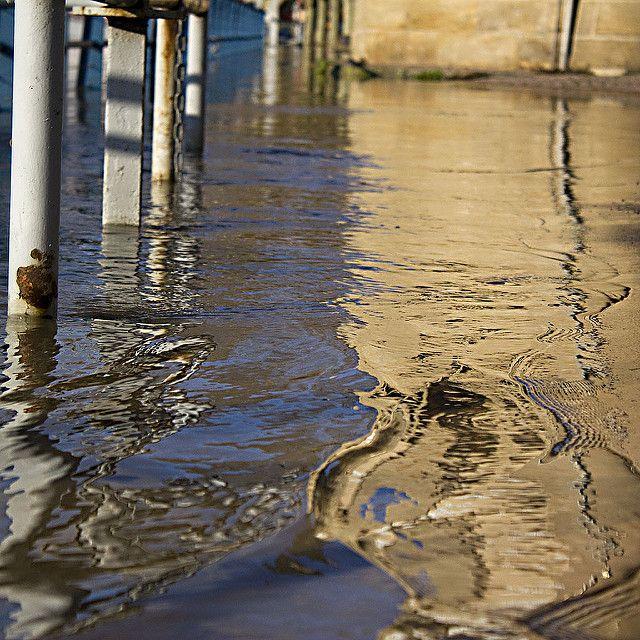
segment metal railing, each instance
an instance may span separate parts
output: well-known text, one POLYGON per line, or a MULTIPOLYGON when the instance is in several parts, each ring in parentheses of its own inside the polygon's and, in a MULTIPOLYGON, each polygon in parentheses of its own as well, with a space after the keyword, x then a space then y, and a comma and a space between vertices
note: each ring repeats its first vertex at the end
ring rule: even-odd
MULTIPOLYGON (((143 11, 148 9, 159 10, 175 10, 182 9, 188 12, 203 16, 207 12, 209 5, 209 0, 66 0, 66 5, 68 8, 83 7, 110 7, 124 9, 133 9, 143 11)), ((5 7, 11 7, 15 5, 15 0, 0 0, 0 8, 5 7)))

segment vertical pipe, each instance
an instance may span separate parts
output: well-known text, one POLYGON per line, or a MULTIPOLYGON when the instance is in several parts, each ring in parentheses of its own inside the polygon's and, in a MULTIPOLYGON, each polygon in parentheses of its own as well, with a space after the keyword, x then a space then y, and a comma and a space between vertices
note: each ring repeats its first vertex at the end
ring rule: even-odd
POLYGON ((292 41, 295 46, 300 47, 303 45, 303 24, 302 19, 304 15, 302 4, 302 0, 295 0, 293 4, 292 19, 292 41))
POLYGON ((327 47, 328 55, 332 60, 336 60, 340 39, 340 32, 342 17, 342 4, 341 0, 330 0, 329 9, 329 24, 327 42, 327 47))
POLYGON ((147 20, 109 18, 106 29, 107 45, 103 58, 106 77, 105 138, 102 221, 104 225, 115 224, 138 225, 140 221, 144 116, 147 20))
POLYGON ((147 67, 146 90, 148 104, 152 106, 154 101, 154 93, 156 48, 157 20, 151 20, 148 30, 147 49, 147 67))
MULTIPOLYGON (((278 102, 278 60, 280 52, 278 48, 269 48, 264 51, 262 72, 263 86, 263 101, 266 106, 275 106, 278 102)), ((265 116, 263 131, 264 135, 272 135, 274 122, 273 118, 273 114, 269 112, 265 116)))
POLYGON ((314 39, 314 44, 319 58, 323 60, 325 53, 327 22, 327 0, 316 0, 316 19, 314 39))
POLYGON ((279 15, 279 4, 278 0, 270 0, 267 8, 265 12, 266 42, 267 46, 272 47, 277 47, 279 43, 279 32, 280 28, 279 15))
POLYGON ((310 68, 312 63, 314 51, 314 42, 316 18, 316 12, 317 0, 305 0, 305 18, 303 38, 303 42, 305 71, 310 75, 310 68))
POLYGON ((343 19, 342 32, 344 36, 350 37, 352 32, 353 24, 353 4, 354 0, 344 0, 343 5, 343 19))
POLYGON ((8 293, 8 315, 24 314, 42 316, 55 316, 57 302, 58 255, 61 179, 61 148, 63 109, 64 44, 65 36, 65 4, 63 0, 17 0, 15 10, 11 185, 8 293))
POLYGON ((173 164, 174 154, 173 132, 174 124, 173 98, 174 90, 174 72, 176 53, 176 39, 178 24, 176 19, 158 19, 156 31, 156 51, 154 83, 153 126, 152 153, 152 181, 171 181, 174 177, 174 168, 173 164))
POLYGON ((571 53, 574 28, 577 10, 577 0, 560 0, 560 28, 557 67, 559 71, 566 71, 569 65, 569 60, 571 53))
POLYGON ((204 138, 205 108, 206 79, 207 75, 208 31, 208 13, 203 16, 189 15, 188 22, 188 31, 186 73, 184 136, 184 145, 186 153, 202 153, 204 138))

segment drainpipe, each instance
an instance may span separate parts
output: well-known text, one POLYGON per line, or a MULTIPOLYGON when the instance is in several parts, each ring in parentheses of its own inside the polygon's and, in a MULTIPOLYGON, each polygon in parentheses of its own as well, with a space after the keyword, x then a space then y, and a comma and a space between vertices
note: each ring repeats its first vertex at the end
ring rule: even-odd
POLYGON ((305 20, 303 38, 303 46, 307 52, 311 52, 313 47, 316 18, 316 10, 317 0, 305 0, 305 20))
POLYGON ((63 110, 63 88, 65 29, 65 0, 18 0, 15 5, 11 185, 8 293, 8 315, 24 314, 48 317, 55 315, 57 299, 59 228, 61 183, 61 149, 63 110))
POLYGON ((573 36, 579 0, 560 0, 560 26, 558 56, 557 67, 559 71, 565 71, 568 69, 573 43, 573 36))

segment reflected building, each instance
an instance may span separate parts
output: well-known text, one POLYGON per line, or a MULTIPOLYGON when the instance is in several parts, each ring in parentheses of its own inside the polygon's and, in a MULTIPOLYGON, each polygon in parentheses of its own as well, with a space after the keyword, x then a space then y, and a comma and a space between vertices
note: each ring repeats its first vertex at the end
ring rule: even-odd
MULTIPOLYGON (((384 638, 561 638, 586 637, 630 638, 638 627, 638 588, 637 451, 629 446, 630 418, 616 401, 616 386, 608 365, 607 336, 602 327, 602 312, 627 296, 613 266, 625 257, 587 250, 602 213, 581 210, 575 174, 594 160, 572 155, 573 116, 594 105, 524 95, 405 84, 362 83, 351 87, 351 138, 354 152, 377 159, 382 167, 363 169, 363 179, 393 186, 356 194, 354 203, 364 213, 345 231, 359 288, 343 304, 355 320, 340 329, 345 340, 358 351, 361 367, 381 381, 378 387, 360 398, 379 412, 369 435, 340 447, 310 478, 308 501, 322 539, 338 539, 394 577, 409 596, 395 625, 380 634, 384 638)), ((601 135, 578 130, 576 138, 601 135)), ((607 164, 614 177, 621 168, 607 164)))

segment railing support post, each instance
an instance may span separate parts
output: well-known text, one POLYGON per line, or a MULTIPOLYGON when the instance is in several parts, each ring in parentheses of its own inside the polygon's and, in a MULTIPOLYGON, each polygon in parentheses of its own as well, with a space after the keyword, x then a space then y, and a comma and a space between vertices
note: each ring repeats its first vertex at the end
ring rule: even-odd
POLYGON ((328 57, 335 61, 338 56, 338 50, 340 43, 342 16, 342 4, 341 0, 330 0, 329 13, 329 24, 327 42, 328 57))
POLYGON ((57 297, 59 233, 61 178, 61 147, 63 112, 63 91, 65 20, 65 4, 63 0, 18 0, 15 8, 14 68, 13 91, 11 185, 8 292, 8 315, 21 315, 54 316, 56 311, 57 297))
POLYGON ((104 61, 106 76, 105 137, 103 196, 103 225, 115 224, 140 225, 144 113, 144 98, 147 20, 143 19, 108 18, 106 32, 108 44, 104 53, 104 61))
MULTIPOLYGON (((86 47, 80 49, 78 73, 76 81, 76 92, 80 95, 82 95, 85 89, 89 55, 90 50, 86 47)), ((91 40, 92 18, 84 16, 83 19, 82 41, 87 42, 91 40)))
POLYGON ((270 0, 266 3, 265 14, 265 42, 268 47, 277 47, 279 44, 280 23, 279 18, 279 2, 276 0, 270 0))
POLYGON ((316 0, 316 16, 314 40, 316 54, 319 59, 323 59, 325 55, 325 49, 327 37, 327 20, 328 0, 316 0))
POLYGON ((154 85, 153 120, 152 161, 152 181, 172 181, 174 177, 174 89, 175 80, 174 73, 176 58, 176 39, 178 27, 177 19, 157 19, 154 85))
POLYGON ((306 0, 305 7, 305 19, 303 39, 303 45, 306 50, 310 52, 313 48, 315 31, 316 17, 316 10, 317 0, 306 0))
POLYGON ((342 32, 344 36, 350 37, 352 32, 353 12, 353 4, 354 0, 344 0, 343 5, 343 19, 342 32))
POLYGON ((184 146, 187 153, 198 154, 202 152, 204 143, 205 105, 208 47, 208 15, 200 16, 191 14, 188 18, 188 29, 186 75, 184 127, 184 146))

